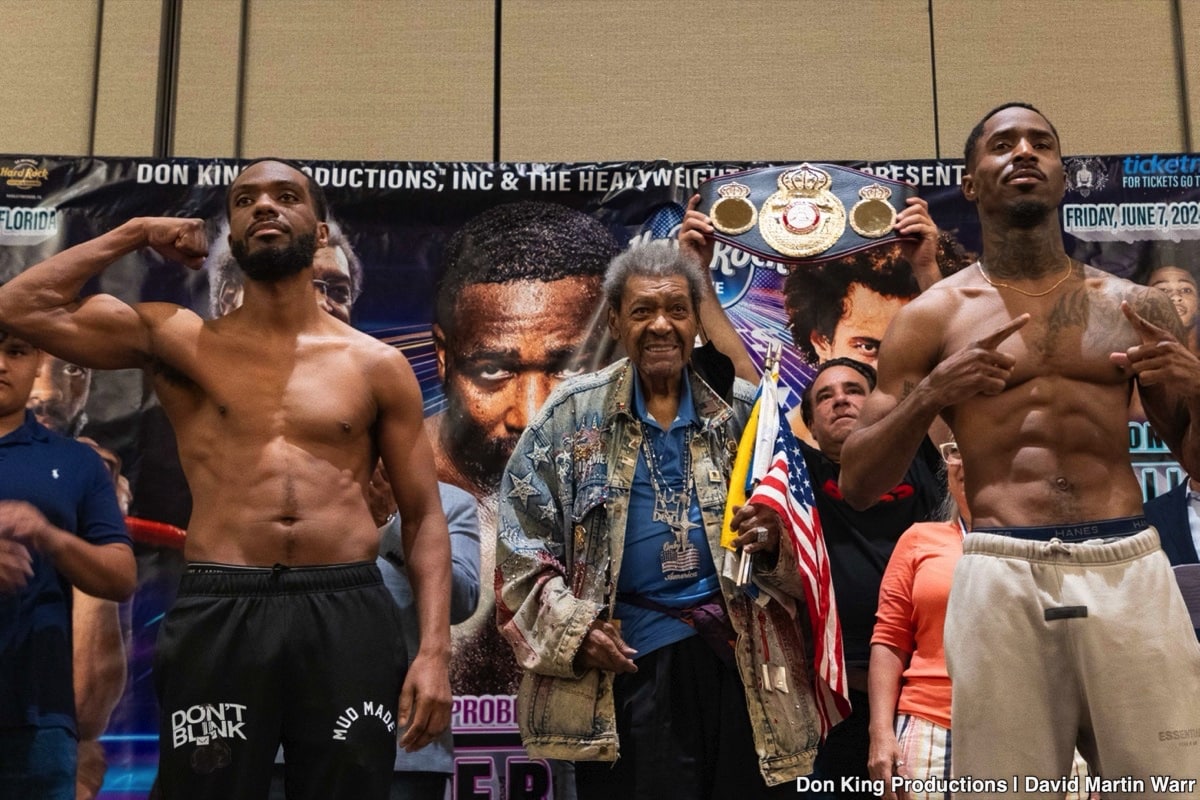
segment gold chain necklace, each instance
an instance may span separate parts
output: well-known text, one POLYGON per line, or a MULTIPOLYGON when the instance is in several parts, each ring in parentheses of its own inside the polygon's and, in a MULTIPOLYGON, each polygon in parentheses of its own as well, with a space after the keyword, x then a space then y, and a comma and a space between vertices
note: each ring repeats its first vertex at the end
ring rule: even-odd
POLYGON ((1073 270, 1073 266, 1070 257, 1066 257, 1066 269, 1062 277, 1049 288, 1040 292, 1030 292, 1011 284, 992 280, 985 270, 981 260, 976 263, 982 276, 987 283, 995 288, 1007 288, 1029 297, 1040 297, 1048 295, 1062 285, 1071 274, 1073 270))

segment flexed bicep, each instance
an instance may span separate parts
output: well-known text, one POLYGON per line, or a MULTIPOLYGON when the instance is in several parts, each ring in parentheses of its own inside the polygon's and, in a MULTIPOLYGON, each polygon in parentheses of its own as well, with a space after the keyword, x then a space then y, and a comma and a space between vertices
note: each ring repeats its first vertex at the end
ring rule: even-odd
POLYGON ((99 237, 63 251, 30 268, 0 288, 0 327, 58 356, 87 367, 109 369, 142 367, 153 352, 154 325, 176 313, 190 313, 179 307, 161 303, 132 306, 112 296, 103 294, 80 297, 85 285, 121 257, 149 245, 193 266, 206 250, 202 220, 170 218, 131 220, 99 237))

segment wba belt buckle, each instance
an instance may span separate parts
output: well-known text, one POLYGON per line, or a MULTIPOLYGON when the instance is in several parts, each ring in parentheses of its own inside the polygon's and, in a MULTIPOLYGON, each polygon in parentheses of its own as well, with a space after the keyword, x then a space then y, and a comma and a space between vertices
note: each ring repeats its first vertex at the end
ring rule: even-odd
POLYGON ((793 263, 825 261, 897 239, 892 229, 897 213, 896 205, 917 194, 914 186, 838 165, 805 163, 797 165, 751 170, 713 178, 700 186, 700 210, 711 217, 716 239, 771 261, 793 263))

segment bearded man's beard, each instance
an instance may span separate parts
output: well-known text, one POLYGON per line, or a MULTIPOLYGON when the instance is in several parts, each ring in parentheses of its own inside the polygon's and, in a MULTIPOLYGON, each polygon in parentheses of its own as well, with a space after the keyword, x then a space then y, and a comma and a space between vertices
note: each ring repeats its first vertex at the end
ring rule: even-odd
POLYGON ((255 281, 269 283, 278 281, 300 272, 304 268, 311 266, 316 250, 316 237, 314 232, 296 237, 286 247, 267 247, 250 254, 245 241, 231 241, 230 246, 231 253, 246 276, 255 281))
POLYGON ((519 434, 496 437, 476 422, 455 394, 451 393, 447 395, 446 415, 441 426, 441 437, 447 453, 458 470, 479 489, 488 492, 494 492, 498 488, 503 471, 519 439, 519 434))
POLYGON ((1012 226, 1019 229, 1032 229, 1043 223, 1048 217, 1052 209, 1048 204, 1035 200, 1022 200, 1009 209, 1009 221, 1012 226))

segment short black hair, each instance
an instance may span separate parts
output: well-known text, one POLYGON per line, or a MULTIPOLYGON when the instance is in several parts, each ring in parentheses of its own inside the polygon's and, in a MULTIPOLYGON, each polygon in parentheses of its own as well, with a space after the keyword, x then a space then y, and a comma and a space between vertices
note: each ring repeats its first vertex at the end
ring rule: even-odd
MULTIPOLYGON (((307 187, 312 203, 315 215, 319 221, 326 222, 328 215, 328 203, 324 190, 303 167, 299 162, 277 157, 261 157, 252 160, 243 165, 238 173, 238 177, 248 169, 256 164, 264 162, 276 162, 288 166, 304 175, 307 180, 307 187)), ((226 202, 226 215, 231 214, 230 202, 233 185, 237 181, 236 176, 227 191, 226 202)))
POLYGON ((507 283, 520 280, 552 281, 570 277, 602 277, 610 261, 620 252, 620 246, 611 232, 598 220, 582 212, 560 204, 537 201, 519 201, 493 207, 468 221, 450 237, 442 254, 441 273, 436 286, 435 320, 445 331, 452 329, 457 300, 465 287, 483 283, 507 283))
POLYGON ((912 299, 921 292, 910 265, 900 254, 898 245, 863 251, 837 260, 816 265, 798 265, 792 268, 784 283, 785 307, 794 344, 811 364, 819 360, 810 336, 814 331, 829 340, 833 339, 837 324, 847 313, 847 302, 851 285, 858 283, 886 297, 912 299))
POLYGON ((1034 112, 1041 116, 1049 126, 1059 144, 1059 149, 1061 154, 1061 139, 1056 128, 1046 115, 1033 105, 1025 102, 1011 101, 1000 105, 987 112, 980 121, 976 124, 967 137, 964 148, 964 156, 965 168, 969 171, 974 165, 974 151, 981 136, 986 122, 997 113, 1010 108, 1023 108, 1034 112))
POLYGON ((813 420, 812 399, 812 391, 820 375, 829 369, 836 367, 847 367, 853 369, 863 376, 867 382, 868 392, 876 387, 877 378, 875 369, 868 364, 851 358, 843 357, 837 357, 822 363, 817 369, 809 385, 801 395, 801 414, 804 424, 810 428, 813 420))
POLYGON ((2 344, 10 339, 18 342, 22 342, 28 345, 35 350, 42 351, 41 347, 38 347, 28 340, 14 334, 0 327, 0 344, 2 344))

